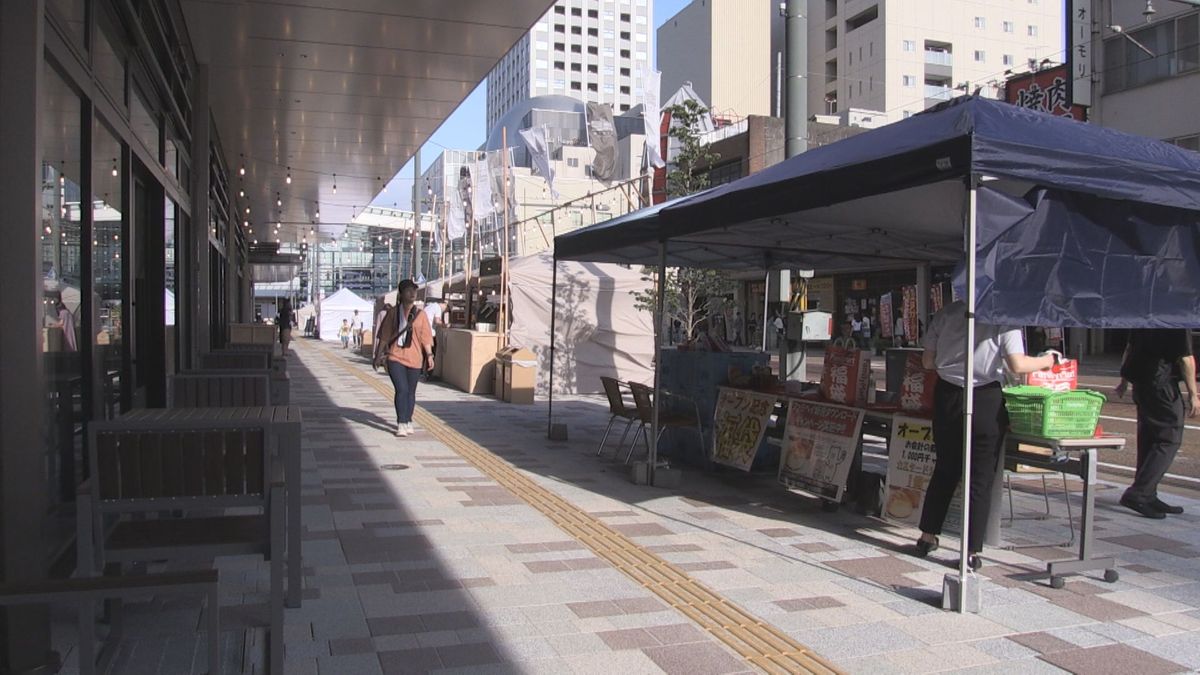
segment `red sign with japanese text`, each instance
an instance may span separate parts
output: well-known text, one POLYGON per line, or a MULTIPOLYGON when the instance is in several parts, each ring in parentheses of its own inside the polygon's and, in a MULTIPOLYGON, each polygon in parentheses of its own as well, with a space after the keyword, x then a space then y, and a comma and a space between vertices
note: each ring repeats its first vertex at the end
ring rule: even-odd
POLYGON ((870 358, 868 352, 852 349, 831 346, 826 348, 824 355, 824 364, 820 384, 820 395, 825 400, 852 406, 859 405, 867 405, 868 383, 870 372, 870 358))
POLYGON ((934 389, 938 378, 936 370, 926 370, 923 366, 921 353, 914 352, 907 354, 899 398, 899 409, 909 412, 931 412, 933 408, 934 396, 934 389))
POLYGON ((902 290, 902 314, 904 322, 905 332, 906 337, 909 343, 918 342, 919 331, 918 322, 917 297, 915 286, 905 286, 902 290))
POLYGON ((1068 86, 1068 72, 1066 64, 1010 77, 1005 84, 1005 101, 1011 104, 1081 121, 1087 121, 1086 107, 1071 104, 1068 86))

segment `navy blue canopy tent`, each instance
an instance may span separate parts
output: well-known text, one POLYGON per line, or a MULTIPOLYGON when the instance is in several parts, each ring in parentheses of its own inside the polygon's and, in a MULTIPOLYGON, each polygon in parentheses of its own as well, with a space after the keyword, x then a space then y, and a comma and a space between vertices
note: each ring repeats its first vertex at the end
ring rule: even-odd
POLYGON ((667 242, 667 265, 738 270, 800 268, 829 273, 957 262, 963 258, 971 183, 979 183, 978 318, 1000 324, 1108 327, 1194 327, 1200 314, 1200 155, 1171 145, 982 98, 962 97, 931 111, 802 154, 742 179, 669 204, 556 237, 556 258, 658 265, 660 242, 667 242))
MULTIPOLYGON (((829 273, 964 262, 968 320, 966 364, 973 363, 975 319, 991 324, 1100 327, 1104 328, 1200 326, 1200 155, 1165 143, 976 97, 962 97, 910 118, 807 152, 742 179, 678 201, 554 238, 556 258, 647 265, 741 270, 806 269, 829 273)), ((963 472, 965 531, 971 437, 965 434, 963 472)), ((973 390, 966 388, 964 429, 970 429, 973 390)), ((967 550, 962 546, 959 580, 967 575, 967 550)), ((656 451, 651 447, 651 475, 656 451)))

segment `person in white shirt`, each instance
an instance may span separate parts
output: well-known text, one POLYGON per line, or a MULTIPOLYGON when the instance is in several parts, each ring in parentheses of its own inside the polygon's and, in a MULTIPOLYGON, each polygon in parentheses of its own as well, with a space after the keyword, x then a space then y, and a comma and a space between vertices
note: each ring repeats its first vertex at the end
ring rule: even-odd
MULTIPOLYGON (((933 434, 936 456, 935 468, 926 493, 920 524, 921 535, 916 544, 916 554, 921 557, 938 548, 938 538, 962 474, 964 429, 963 422, 966 320, 966 302, 956 301, 946 306, 934 316, 924 337, 922 362, 926 369, 936 369, 938 378, 934 394, 933 434)), ((1034 357, 1026 355, 1021 329, 976 323, 973 375, 974 400, 969 509, 968 560, 972 570, 982 566, 980 555, 992 498, 991 491, 996 472, 1001 439, 1008 424, 1008 414, 1004 404, 1002 384, 1005 366, 1016 375, 1052 368, 1056 361, 1052 355, 1034 357)))
MULTIPOLYGON (((440 358, 437 352, 438 342, 437 335, 438 327, 444 325, 444 310, 441 298, 433 297, 426 299, 423 310, 427 317, 433 332, 432 350, 431 353, 435 358, 440 358)), ((431 371, 426 374, 427 381, 434 379, 431 371)))
POLYGON ((899 347, 903 347, 905 344, 905 323, 902 315, 896 318, 893 332, 894 346, 899 347))

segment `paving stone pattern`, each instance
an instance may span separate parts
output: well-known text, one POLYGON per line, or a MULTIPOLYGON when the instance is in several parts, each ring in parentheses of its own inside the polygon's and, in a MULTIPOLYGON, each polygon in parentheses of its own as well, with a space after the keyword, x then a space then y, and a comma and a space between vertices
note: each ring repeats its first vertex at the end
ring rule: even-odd
MULTIPOLYGON (((915 559, 908 549, 917 532, 851 513, 825 513, 814 499, 787 492, 769 475, 686 467, 681 488, 672 490, 632 485, 624 462, 613 460, 616 432, 601 458, 594 453, 608 419, 602 397, 566 397, 555 402, 555 415, 569 427, 570 442, 546 441, 546 403, 520 407, 423 383, 417 396, 422 407, 540 484, 850 673, 970 672, 1176 673, 1200 669, 1200 533, 1192 517, 1147 521, 1117 506, 1120 489, 1099 490, 1096 554, 1117 556, 1121 579, 1109 585, 1093 574, 1071 577, 1061 591, 1048 587, 1043 560, 1069 558, 1073 552, 1052 546, 1066 537, 1062 482, 1050 481, 1051 516, 1043 520, 1016 520, 1005 539, 1047 547, 986 551, 983 612, 976 615, 951 614, 938 609, 942 579, 958 558, 952 536, 928 560, 915 559)), ((345 368, 371 369, 361 358, 302 339, 289 363, 293 404, 304 407, 303 498, 305 604, 285 614, 285 672, 330 674, 437 672, 536 673, 738 673, 755 669, 689 619, 603 561, 425 430, 396 439, 392 403, 345 368)), ((189 598, 147 599, 126 605, 125 634, 110 673, 206 673, 203 605, 189 598)), ((251 558, 220 559, 223 673, 262 673, 268 582, 267 565, 251 558)), ((55 610, 55 647, 66 656, 66 672, 76 672, 73 611, 55 610)), ((1041 480, 1014 480, 1017 515, 1042 510, 1041 480)), ((1200 502, 1178 499, 1190 515, 1200 513, 1200 502)), ((1066 482, 1079 513, 1078 481, 1066 482)))

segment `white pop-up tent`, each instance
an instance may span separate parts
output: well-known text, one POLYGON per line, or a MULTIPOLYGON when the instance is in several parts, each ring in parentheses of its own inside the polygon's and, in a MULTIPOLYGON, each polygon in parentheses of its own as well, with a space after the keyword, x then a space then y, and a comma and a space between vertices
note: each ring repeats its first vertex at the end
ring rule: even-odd
MULTIPOLYGON (((560 353, 552 382, 556 393, 578 394, 603 392, 600 376, 609 376, 623 381, 652 382, 654 332, 652 312, 635 309, 634 293, 649 291, 653 284, 637 270, 613 264, 559 261, 557 278, 556 331, 560 353)), ((510 345, 530 349, 538 358, 536 393, 545 396, 550 386, 550 344, 552 300, 554 296, 554 265, 550 253, 511 259, 509 267, 509 288, 511 295, 512 319, 509 337, 510 345)))
POLYGON ((344 287, 320 301, 318 318, 321 339, 329 341, 340 341, 339 332, 343 320, 352 321, 354 310, 358 310, 360 319, 364 327, 370 327, 373 320, 374 305, 344 287))

